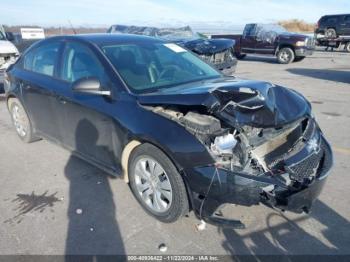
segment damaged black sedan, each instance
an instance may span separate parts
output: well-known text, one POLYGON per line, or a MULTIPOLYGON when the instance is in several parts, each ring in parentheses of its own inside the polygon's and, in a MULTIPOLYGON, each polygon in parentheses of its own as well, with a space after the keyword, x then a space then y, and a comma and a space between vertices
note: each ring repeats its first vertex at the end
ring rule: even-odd
POLYGON ((235 44, 235 40, 222 38, 210 39, 202 34, 196 33, 188 26, 176 28, 162 28, 138 26, 113 25, 106 31, 109 33, 114 33, 133 34, 149 36, 159 38, 165 41, 175 43, 191 51, 208 63, 212 64, 226 75, 232 75, 235 71, 237 64, 237 60, 234 53, 235 44))
POLYGON ((244 226, 238 221, 216 215, 225 203, 251 206, 262 203, 274 208, 299 212, 308 212, 321 191, 332 165, 332 151, 311 112, 311 105, 303 96, 294 90, 264 82, 226 77, 187 50, 175 44, 144 36, 105 34, 53 37, 32 46, 5 74, 5 84, 8 108, 18 135, 25 143, 44 138, 63 146, 78 156, 114 176, 123 176, 138 201, 147 212, 163 222, 173 222, 191 210, 200 218, 209 222, 239 227, 244 226))

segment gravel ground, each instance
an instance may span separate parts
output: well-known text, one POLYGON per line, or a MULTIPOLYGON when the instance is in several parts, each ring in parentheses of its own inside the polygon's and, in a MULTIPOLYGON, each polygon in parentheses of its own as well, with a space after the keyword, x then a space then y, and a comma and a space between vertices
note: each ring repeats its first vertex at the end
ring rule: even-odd
POLYGON ((239 62, 236 74, 239 77, 264 80, 293 88, 304 94, 311 102, 320 125, 333 147, 335 156, 335 165, 324 189, 311 214, 280 213, 263 206, 247 208, 232 205, 224 211, 230 216, 242 220, 248 228, 241 230, 226 229, 207 225, 206 230, 198 232, 195 228, 197 220, 192 213, 174 224, 162 224, 146 214, 134 199, 127 185, 120 179, 110 178, 101 171, 74 157, 68 152, 44 140, 31 144, 23 144, 16 135, 12 126, 5 106, 4 97, 0 96, 0 183, 2 187, 0 191, 0 254, 162 254, 157 247, 162 243, 166 243, 167 249, 166 254, 350 254, 350 236, 348 232, 350 215, 349 179, 350 163, 350 54, 325 52, 316 52, 313 56, 301 62, 285 65, 278 65, 273 58, 249 57, 239 62))

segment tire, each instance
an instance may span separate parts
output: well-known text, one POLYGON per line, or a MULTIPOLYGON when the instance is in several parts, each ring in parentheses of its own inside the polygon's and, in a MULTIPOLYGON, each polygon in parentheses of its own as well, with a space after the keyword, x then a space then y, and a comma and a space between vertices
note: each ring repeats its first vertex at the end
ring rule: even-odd
POLYGON ((350 53, 350 42, 348 42, 345 46, 345 51, 350 53))
POLYGON ((288 64, 294 61, 295 56, 294 52, 291 48, 287 47, 283 47, 285 48, 282 48, 278 51, 277 56, 278 63, 283 64, 288 64))
POLYGON ((305 59, 305 57, 295 57, 294 62, 299 62, 305 59))
POLYGON ((328 28, 325 32, 326 39, 327 38, 336 38, 337 36, 336 30, 332 28, 328 28))
POLYGON ((189 203, 184 182, 181 176, 172 162, 163 152, 153 145, 145 143, 139 146, 132 151, 129 161, 129 176, 130 186, 133 193, 137 200, 146 212, 160 221, 167 223, 175 222, 179 217, 183 216, 189 212, 189 203), (154 167, 153 172, 151 171, 151 167, 154 167), (159 189, 163 187, 163 191, 159 189), (162 192, 159 194, 154 192, 162 192), (152 164, 152 160, 155 165, 152 164), (157 195, 160 197, 155 197, 157 195))
POLYGON ((243 60, 246 56, 246 54, 236 53, 235 54, 236 58, 239 60, 243 60))
POLYGON ((31 122, 25 110, 20 101, 16 98, 10 98, 8 101, 8 108, 10 112, 12 121, 15 128, 17 134, 23 142, 28 143, 34 142, 34 141, 38 140, 38 138, 34 136, 31 122))

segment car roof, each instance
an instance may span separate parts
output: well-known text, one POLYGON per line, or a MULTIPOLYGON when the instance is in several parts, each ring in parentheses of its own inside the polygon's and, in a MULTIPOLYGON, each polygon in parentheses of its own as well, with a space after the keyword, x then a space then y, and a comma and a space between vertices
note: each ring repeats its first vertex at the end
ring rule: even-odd
POLYGON ((123 34, 100 33, 96 34, 79 34, 73 35, 57 36, 49 38, 53 40, 53 39, 60 40, 58 39, 74 40, 74 39, 83 41, 88 42, 99 45, 118 44, 122 44, 155 43, 159 43, 163 42, 162 40, 151 37, 141 35, 123 34))
POLYGON ((350 15, 350 14, 334 14, 330 15, 325 15, 321 18, 326 17, 332 17, 343 16, 350 15))

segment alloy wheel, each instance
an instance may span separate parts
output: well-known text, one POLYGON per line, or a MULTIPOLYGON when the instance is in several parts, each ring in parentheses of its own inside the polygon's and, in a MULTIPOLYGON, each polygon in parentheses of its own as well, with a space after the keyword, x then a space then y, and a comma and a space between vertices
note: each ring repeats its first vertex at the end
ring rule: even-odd
POLYGON ((280 54, 280 61, 281 59, 284 63, 285 62, 289 61, 290 58, 290 54, 286 51, 282 51, 280 54))

